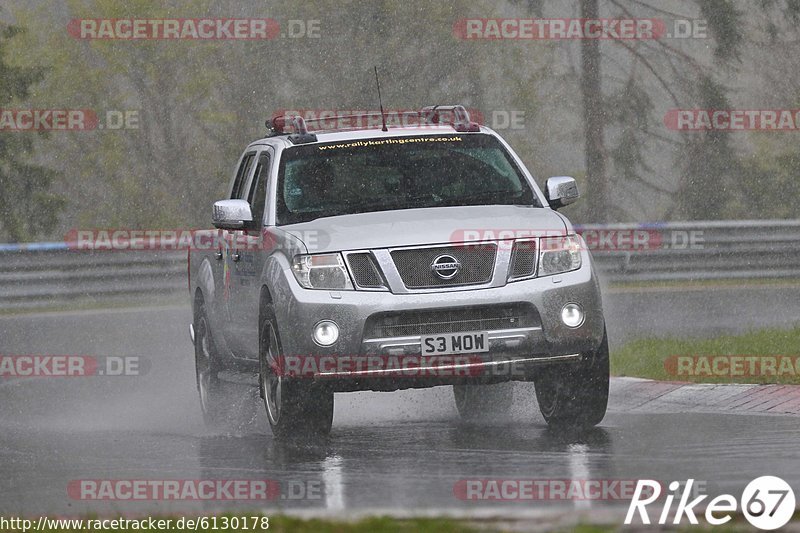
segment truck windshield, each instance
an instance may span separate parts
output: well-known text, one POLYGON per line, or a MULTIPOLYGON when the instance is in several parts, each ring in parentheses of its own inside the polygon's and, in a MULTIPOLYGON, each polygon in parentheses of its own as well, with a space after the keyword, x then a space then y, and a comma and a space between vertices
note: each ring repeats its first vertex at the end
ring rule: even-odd
POLYGON ((462 205, 520 205, 541 207, 530 186, 502 144, 492 136, 483 134, 453 134, 445 135, 367 139, 292 147, 284 151, 279 171, 277 206, 277 224, 283 225, 303 222, 323 217, 378 211, 462 205))

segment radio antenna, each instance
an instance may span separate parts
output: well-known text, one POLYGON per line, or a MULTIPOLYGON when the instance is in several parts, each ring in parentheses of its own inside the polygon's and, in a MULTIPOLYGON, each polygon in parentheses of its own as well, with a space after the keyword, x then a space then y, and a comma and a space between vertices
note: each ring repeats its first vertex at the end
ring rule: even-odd
POLYGON ((382 105, 382 101, 377 66, 374 66, 374 70, 379 101, 380 110, 382 121, 382 131, 386 132, 388 129, 386 125, 386 120, 384 110, 382 105))

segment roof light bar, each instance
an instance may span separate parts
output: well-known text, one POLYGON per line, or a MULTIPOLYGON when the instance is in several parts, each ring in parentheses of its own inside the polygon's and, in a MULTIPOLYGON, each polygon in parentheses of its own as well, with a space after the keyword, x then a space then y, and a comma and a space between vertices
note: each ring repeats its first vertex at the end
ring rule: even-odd
POLYGON ((287 120, 294 133, 288 135, 288 140, 294 144, 300 144, 318 141, 316 135, 309 133, 307 128, 306 121, 300 115, 293 115, 289 116, 276 116, 266 121, 266 125, 270 136, 286 135, 287 120))
POLYGON ((425 118, 427 122, 434 124, 442 123, 443 118, 448 116, 443 117, 441 113, 449 113, 453 120, 443 123, 452 125, 456 131, 463 132, 476 132, 480 131, 480 125, 472 121, 468 112, 463 105, 450 105, 446 106, 436 105, 434 106, 427 106, 422 108, 420 115, 425 118))

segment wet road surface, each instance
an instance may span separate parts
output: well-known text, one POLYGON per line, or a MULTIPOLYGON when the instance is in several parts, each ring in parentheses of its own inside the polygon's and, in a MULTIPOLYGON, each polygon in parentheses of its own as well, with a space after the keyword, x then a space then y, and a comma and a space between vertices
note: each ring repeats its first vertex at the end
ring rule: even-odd
MULTIPOLYGON (((516 384, 514 409, 506 419, 471 425, 458 421, 449 387, 391 393, 337 394, 333 433, 327 442, 281 445, 273 440, 255 390, 241 385, 231 390, 241 401, 242 424, 229 432, 213 433, 204 428, 197 403, 187 326, 189 308, 156 308, 27 315, 0 318, 0 354, 81 354, 143 357, 151 363, 145 376, 0 380, 0 514, 48 514, 198 512, 221 508, 313 511, 345 514, 364 511, 527 514, 532 511, 609 509, 623 515, 629 499, 598 501, 466 501, 455 487, 474 479, 601 480, 609 482, 650 478, 663 481, 699 479, 711 495, 727 492, 738 495, 750 479, 767 474, 779 475, 800 490, 799 421, 797 417, 690 409, 694 392, 686 389, 678 402, 664 390, 636 384, 643 401, 634 401, 630 380, 614 380, 609 414, 599 428, 575 435, 549 431, 538 413, 530 384, 516 384), (82 480, 275 480, 282 490, 269 501, 97 501, 68 488, 82 480)), ((728 290, 719 302, 705 294, 608 295, 610 340, 650 334, 699 335, 766 325, 789 325, 785 314, 764 315, 755 310, 724 317, 722 310, 767 305, 797 297, 784 288, 760 297, 728 290)))

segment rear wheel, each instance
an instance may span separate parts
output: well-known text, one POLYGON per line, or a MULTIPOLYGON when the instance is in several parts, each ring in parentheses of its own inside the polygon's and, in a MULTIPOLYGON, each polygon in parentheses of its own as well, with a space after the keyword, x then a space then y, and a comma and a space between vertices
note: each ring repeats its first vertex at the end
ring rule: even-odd
POLYGON ((289 379, 279 370, 284 366, 280 360, 281 346, 274 313, 271 306, 266 306, 262 313, 259 341, 260 374, 259 379, 260 393, 264 401, 268 420, 274 435, 279 438, 298 437, 316 437, 328 435, 332 427, 334 400, 332 392, 311 383, 305 383, 301 379, 289 379))
POLYGON ((600 345, 594 352, 585 353, 581 363, 557 365, 540 369, 534 378, 536 395, 540 410, 545 420, 552 427, 590 427, 599 423, 604 418, 607 408, 609 388, 609 354, 607 337, 604 330, 604 335, 600 345))
POLYGON ((456 406, 461 418, 466 421, 488 420, 506 416, 510 410, 513 403, 513 383, 502 383, 501 384, 481 385, 474 384, 460 385, 454 385, 453 390, 456 406))
POLYGON ((195 335, 195 354, 196 384, 199 395, 202 413, 206 425, 213 428, 218 428, 228 422, 224 411, 224 399, 223 386, 218 377, 218 373, 221 369, 218 353, 212 337, 208 319, 203 302, 199 302, 196 310, 194 327, 195 335))

